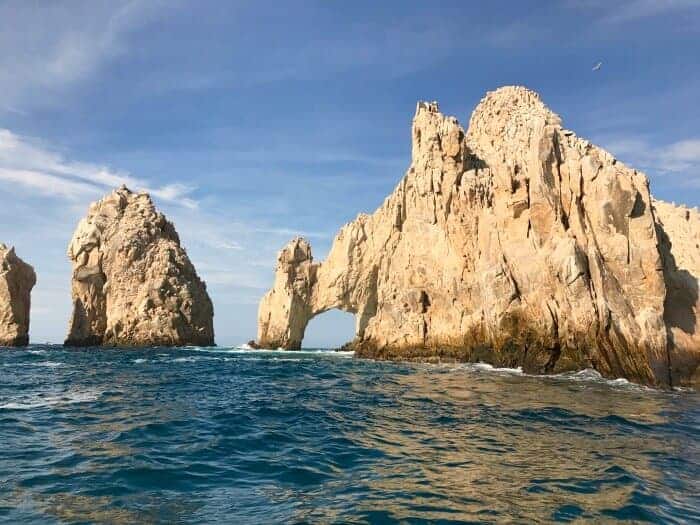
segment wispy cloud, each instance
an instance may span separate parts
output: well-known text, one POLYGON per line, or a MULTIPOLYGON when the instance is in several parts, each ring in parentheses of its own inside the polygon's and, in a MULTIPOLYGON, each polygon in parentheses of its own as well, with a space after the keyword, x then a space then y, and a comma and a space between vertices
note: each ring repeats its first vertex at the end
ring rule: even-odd
POLYGON ((299 236, 311 238, 329 239, 331 236, 328 232, 311 231, 295 230, 287 228, 270 228, 256 227, 252 229, 256 233, 272 234, 277 236, 290 237, 299 236))
POLYGON ((79 196, 89 194, 94 192, 95 188, 91 185, 64 179, 64 178, 29 170, 0 168, 0 180, 13 186, 19 185, 27 187, 44 195, 48 195, 59 196, 73 199, 79 196))
POLYGON ((3 99, 0 105, 0 111, 23 114, 25 105, 57 103, 60 99, 53 96, 98 71, 103 65, 125 53, 128 48, 126 36, 132 31, 147 24, 159 14, 165 6, 173 6, 160 1, 130 0, 117 0, 108 3, 81 1, 66 4, 54 3, 38 8, 20 0, 10 0, 0 5, 0 48, 4 49, 0 57, 0 90, 3 99))
POLYGON ((159 186, 152 186, 148 181, 134 177, 126 172, 114 170, 104 166, 88 163, 70 161, 38 141, 17 135, 9 130, 0 128, 0 183, 16 186, 22 186, 42 194, 71 199, 75 199, 87 196, 94 196, 124 184, 136 190, 148 191, 162 200, 190 208, 197 208, 197 202, 189 196, 195 188, 187 184, 175 183, 159 186))
POLYGON ((603 141, 602 145, 609 151, 631 166, 644 170, 650 177, 673 175, 683 175, 672 180, 673 185, 681 187, 687 186, 700 187, 700 138, 691 138, 678 141, 662 146, 655 145, 653 141, 645 137, 632 136, 612 138, 603 141))
POLYGON ((684 169, 685 168, 692 165, 700 164, 700 138, 694 138, 677 142, 667 147, 664 152, 665 158, 669 160, 684 169))
POLYGON ((632 0, 632 1, 619 5, 617 9, 613 9, 604 20, 610 23, 616 23, 645 18, 691 9, 695 9, 700 8, 700 2, 697 0, 632 0))
POLYGON ((571 0, 566 4, 570 7, 588 10, 595 10, 601 13, 600 21, 604 23, 615 24, 670 14, 674 14, 684 11, 700 9, 700 1, 696 0, 625 0, 614 2, 606 0, 571 0))

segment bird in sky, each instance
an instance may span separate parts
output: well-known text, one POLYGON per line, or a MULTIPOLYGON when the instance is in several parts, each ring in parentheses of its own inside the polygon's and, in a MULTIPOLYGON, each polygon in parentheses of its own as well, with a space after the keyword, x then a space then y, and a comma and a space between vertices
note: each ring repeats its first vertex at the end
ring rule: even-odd
POLYGON ((602 65, 602 61, 599 61, 593 66, 592 71, 597 71, 601 69, 602 65))

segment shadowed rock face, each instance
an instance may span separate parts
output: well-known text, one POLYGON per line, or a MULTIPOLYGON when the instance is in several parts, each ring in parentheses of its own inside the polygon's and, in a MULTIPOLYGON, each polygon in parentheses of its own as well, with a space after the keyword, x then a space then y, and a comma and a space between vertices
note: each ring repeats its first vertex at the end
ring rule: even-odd
POLYGON ((697 266, 685 262, 687 257, 672 256, 676 246, 698 258, 698 247, 689 240, 690 225, 665 227, 655 214, 646 177, 614 159, 610 154, 562 128, 560 118, 548 109, 535 93, 521 87, 505 87, 486 95, 474 111, 466 134, 456 119, 440 114, 436 103, 419 103, 413 122, 411 166, 394 191, 372 215, 361 215, 341 229, 325 262, 314 263, 306 240, 295 239, 279 253, 274 287, 260 301, 257 343, 267 347, 299 348, 309 319, 333 307, 357 314, 356 337, 351 344, 361 356, 396 359, 485 361, 500 366, 521 366, 529 373, 554 373, 591 367, 610 377, 625 377, 640 383, 659 385, 691 381, 700 360, 697 323, 697 266))
POLYGON ((700 384, 700 331, 699 326, 700 304, 699 288, 700 270, 700 214, 697 209, 690 209, 655 200, 653 204, 655 216, 657 220, 657 234, 660 242, 659 246, 664 262, 664 273, 667 291, 664 307, 664 315, 669 341, 669 357, 671 377, 674 384, 700 384))
POLYGON ((73 265, 72 291, 74 308, 65 345, 161 346, 186 345, 214 345, 213 308, 204 283, 198 276, 184 249, 173 226, 155 207, 147 193, 136 194, 123 187, 90 206, 87 217, 81 220, 69 245, 68 255, 73 265))
POLYGON ((16 254, 13 248, 0 243, 0 346, 26 346, 29 340, 30 304, 31 291, 36 282, 36 276, 33 267, 21 260, 16 254))

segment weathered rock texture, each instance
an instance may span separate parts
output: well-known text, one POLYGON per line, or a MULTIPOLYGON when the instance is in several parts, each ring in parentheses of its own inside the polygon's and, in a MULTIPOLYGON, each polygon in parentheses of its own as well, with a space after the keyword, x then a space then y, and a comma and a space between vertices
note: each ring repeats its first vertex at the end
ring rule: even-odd
POLYGON ((645 384, 666 385, 691 381, 700 360, 697 319, 698 215, 657 202, 653 208, 647 177, 617 161, 612 155, 561 127, 561 119, 544 105, 537 94, 522 87, 505 87, 488 94, 475 109, 466 134, 455 118, 442 116, 436 103, 419 103, 413 122, 412 163, 403 180, 373 215, 361 215, 340 230, 324 263, 314 263, 307 241, 295 238, 279 255, 274 287, 261 299, 257 342, 267 347, 299 348, 309 319, 333 307, 356 314, 356 337, 352 344, 358 355, 379 358, 484 361, 501 366, 522 366, 526 372, 553 373, 592 367, 609 377, 625 377, 645 384))
POLYGON ((36 283, 36 275, 32 266, 21 260, 16 254, 13 248, 0 243, 0 346, 26 346, 29 340, 30 304, 31 291, 36 283))
POLYGON ((669 342, 669 358, 671 378, 676 382, 700 385, 700 311, 699 282, 700 276, 700 214, 698 210, 654 200, 652 204, 657 223, 657 233, 664 266, 664 275, 666 287, 666 297, 664 305, 664 319, 667 327, 669 342))
POLYGON ((73 265, 72 290, 74 308, 65 345, 145 346, 214 345, 213 308, 204 283, 198 276, 179 240, 174 227, 155 207, 148 194, 132 192, 123 187, 90 206, 87 217, 80 221, 68 248, 68 255, 73 265))

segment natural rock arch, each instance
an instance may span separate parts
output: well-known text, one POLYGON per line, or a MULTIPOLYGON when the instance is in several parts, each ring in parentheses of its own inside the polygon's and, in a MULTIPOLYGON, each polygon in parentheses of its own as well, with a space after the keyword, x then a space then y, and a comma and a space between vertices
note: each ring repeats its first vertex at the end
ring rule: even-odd
POLYGON ((411 166, 394 191, 372 215, 363 214, 340 230, 325 262, 313 263, 309 243, 297 238, 280 252, 274 284, 259 305, 258 341, 261 345, 298 349, 307 321, 319 312, 334 307, 358 313, 355 347, 358 355, 377 358, 482 360, 501 366, 522 366, 527 372, 550 373, 591 367, 610 377, 625 377, 641 383, 665 385, 697 381, 700 361, 700 332, 698 325, 697 277, 700 273, 700 249, 693 229, 700 214, 652 200, 645 175, 618 162, 612 155, 562 127, 560 118, 544 105, 537 94, 523 87, 506 87, 490 93, 477 105, 466 133, 456 119, 440 114, 436 103, 419 103, 413 121, 411 166), (683 309, 676 308, 677 297, 683 297, 683 309), (671 241, 662 242, 662 229, 671 241))
POLYGON ((334 272, 342 265, 314 262, 309 243, 304 238, 294 238, 278 255, 274 288, 264 296, 259 311, 258 345, 271 348, 300 349, 307 325, 311 319, 329 310, 336 309, 355 315, 355 338, 362 338, 368 322, 375 312, 376 299, 366 292, 348 288, 349 281, 334 272))

